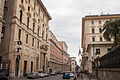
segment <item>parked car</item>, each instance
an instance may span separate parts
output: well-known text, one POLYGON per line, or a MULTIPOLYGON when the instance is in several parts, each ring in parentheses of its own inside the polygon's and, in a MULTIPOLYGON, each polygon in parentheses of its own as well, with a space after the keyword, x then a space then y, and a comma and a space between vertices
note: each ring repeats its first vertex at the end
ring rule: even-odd
POLYGON ((27 76, 28 79, 39 79, 39 77, 38 73, 34 72, 35 73, 29 73, 27 76))
POLYGON ((71 71, 70 73, 70 77, 74 77, 74 75, 71 71))
POLYGON ((45 76, 45 74, 41 72, 39 73, 38 74, 40 78, 44 78, 45 76))
POLYGON ((50 73, 52 74, 50 75, 56 75, 56 72, 54 71, 50 73))
POLYGON ((49 77, 51 75, 47 72, 43 73, 45 74, 45 77, 49 77))
POLYGON ((70 79, 70 73, 68 72, 64 72, 62 78, 65 79, 70 79))

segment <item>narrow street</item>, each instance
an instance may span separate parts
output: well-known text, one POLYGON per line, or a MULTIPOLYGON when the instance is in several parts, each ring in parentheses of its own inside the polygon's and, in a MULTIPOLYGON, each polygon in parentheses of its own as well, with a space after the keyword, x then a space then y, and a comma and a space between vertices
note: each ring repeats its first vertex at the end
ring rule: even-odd
MULTIPOLYGON (((75 78, 73 77, 69 78, 71 79, 62 79, 62 75, 60 74, 58 75, 53 75, 49 77, 42 78, 36 79, 29 79, 25 78, 13 79, 9 79, 12 80, 73 80, 75 78)), ((91 78, 90 79, 87 75, 83 74, 82 73, 82 77, 77 77, 77 80, 96 80, 98 79, 91 78)))
POLYGON ((62 79, 62 75, 54 75, 52 76, 43 78, 35 79, 29 79, 25 78, 15 79, 9 79, 12 80, 73 80, 73 77, 72 77, 69 79, 62 79))

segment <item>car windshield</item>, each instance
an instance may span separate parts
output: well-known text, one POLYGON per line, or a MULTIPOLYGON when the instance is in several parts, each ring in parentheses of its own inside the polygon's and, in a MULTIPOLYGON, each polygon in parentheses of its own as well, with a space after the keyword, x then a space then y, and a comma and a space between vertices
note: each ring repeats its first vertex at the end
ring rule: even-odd
POLYGON ((64 73, 64 75, 69 75, 69 73, 64 73))

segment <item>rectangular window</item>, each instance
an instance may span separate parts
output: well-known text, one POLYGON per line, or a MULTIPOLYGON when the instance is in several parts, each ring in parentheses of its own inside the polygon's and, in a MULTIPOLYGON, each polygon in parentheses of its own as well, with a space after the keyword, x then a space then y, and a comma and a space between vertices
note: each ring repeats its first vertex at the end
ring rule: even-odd
POLYGON ((99 21, 99 24, 101 24, 101 21, 99 21))
POLYGON ((23 4, 23 0, 21 0, 22 5, 23 4))
POLYGON ((100 49, 96 49, 96 55, 99 54, 100 54, 100 49))
POLYGON ((30 11, 30 7, 28 5, 28 11, 30 11))
POLYGON ((22 22, 22 17, 23 13, 21 9, 20 11, 20 22, 22 22))
POLYGON ((29 29, 29 17, 27 17, 27 26, 29 29))
POLYGON ((93 27, 92 29, 92 33, 95 33, 95 31, 93 27))
POLYGON ((1 32, 3 36, 2 35, 2 40, 4 38, 5 34, 5 28, 6 27, 2 26, 2 32, 1 32))
POLYGON ((33 23, 33 33, 35 28, 35 23, 33 23))
POLYGON ((94 21, 92 21, 91 24, 94 24, 94 21))
POLYGON ((39 27, 38 29, 38 32, 37 33, 39 37, 39 27))
POLYGON ((28 34, 26 34, 26 44, 28 44, 28 34))
POLYGON ((39 16, 40 14, 40 8, 39 10, 39 16))
POLYGON ((38 65, 39 67, 38 63, 39 65, 39 57, 40 56, 36 57, 36 70, 38 70, 38 65))
POLYGON ((42 31, 42 39, 44 39, 44 31, 42 31))
POLYGON ((100 37, 100 41, 103 41, 102 38, 103 37, 100 37))
POLYGON ((21 40, 21 29, 19 29, 18 34, 18 40, 21 40))
POLYGON ((99 33, 102 33, 102 29, 100 27, 99 29, 99 33))
POLYGON ((32 38, 32 48, 34 45, 34 38, 32 38))
POLYGON ((92 41, 95 41, 95 37, 94 38, 93 36, 92 41))
POLYGON ((38 40, 37 49, 39 49, 39 42, 38 40))

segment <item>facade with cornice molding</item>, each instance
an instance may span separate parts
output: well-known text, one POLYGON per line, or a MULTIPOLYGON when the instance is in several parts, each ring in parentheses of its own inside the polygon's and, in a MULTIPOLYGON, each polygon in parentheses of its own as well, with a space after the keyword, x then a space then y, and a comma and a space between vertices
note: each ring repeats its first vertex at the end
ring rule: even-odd
POLYGON ((62 72, 63 66, 63 54, 62 47, 58 40, 56 38, 54 34, 50 31, 49 34, 49 59, 48 57, 49 65, 49 71, 50 73, 55 71, 56 72, 62 72))
POLYGON ((92 73, 93 68, 95 68, 94 60, 98 57, 97 54, 99 54, 99 58, 100 57, 104 55, 110 50, 111 50, 111 47, 113 43, 113 39, 112 41, 106 41, 103 36, 103 31, 102 33, 103 26, 106 21, 106 20, 120 18, 120 14, 110 14, 106 15, 89 15, 82 18, 82 49, 83 47, 82 60, 81 65, 82 65, 84 70, 89 71, 89 73, 92 73))
POLYGON ((70 55, 68 53, 68 47, 65 41, 59 41, 62 46, 63 56, 63 71, 70 71, 70 67, 71 69, 70 64, 70 55))
POLYGON ((24 76, 24 74, 32 72, 41 71, 47 71, 48 69, 48 41, 49 25, 49 21, 52 19, 44 5, 41 0, 7 0, 6 5, 5 4, 6 11, 5 15, 6 15, 5 35, 3 39, 2 38, 2 42, 0 45, 0 53, 8 55, 8 57, 3 59, 7 61, 8 59, 9 63, 9 76, 12 77, 20 77, 24 76))

